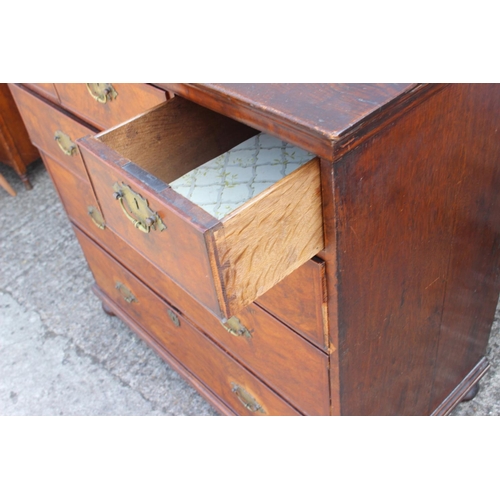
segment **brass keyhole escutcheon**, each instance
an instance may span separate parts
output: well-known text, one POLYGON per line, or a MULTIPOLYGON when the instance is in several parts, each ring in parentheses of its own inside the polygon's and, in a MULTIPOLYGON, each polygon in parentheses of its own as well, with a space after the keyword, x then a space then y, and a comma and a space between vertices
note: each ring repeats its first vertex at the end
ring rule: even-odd
POLYGON ((118 96, 118 95, 112 84, 108 83, 86 83, 87 90, 94 99, 98 102, 104 104, 111 100, 115 100, 118 96))
POLYGON ((149 233, 151 229, 162 231, 167 228, 157 213, 150 208, 147 200, 139 194, 135 192, 127 185, 121 182, 116 182, 113 186, 114 191, 113 195, 120 205, 126 217, 136 228, 145 233, 149 233))
POLYGON ((178 317, 176 313, 170 309, 167 309, 167 314, 172 322, 176 327, 178 327, 180 326, 180 322, 178 317))

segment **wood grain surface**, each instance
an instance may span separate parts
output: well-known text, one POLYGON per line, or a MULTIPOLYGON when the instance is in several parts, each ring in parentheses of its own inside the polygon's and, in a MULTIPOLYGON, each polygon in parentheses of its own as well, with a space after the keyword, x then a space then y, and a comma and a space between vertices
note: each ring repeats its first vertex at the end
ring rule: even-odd
POLYGON ((99 241, 108 237, 109 230, 105 232, 97 227, 89 215, 89 207, 93 207, 100 212, 101 211, 90 182, 74 174, 71 170, 57 162, 50 157, 42 153, 42 159, 47 170, 54 184, 68 216, 72 221, 76 223, 95 239, 99 241))
POLYGON ((491 142, 498 130, 486 116, 487 107, 498 101, 498 92, 479 91, 479 86, 453 86, 445 89, 409 112, 371 139, 335 163, 335 198, 338 212, 339 344, 342 413, 349 415, 426 415, 456 386, 479 359, 485 346, 498 294, 498 220, 498 165, 494 167, 498 146, 491 142), (485 131, 465 124, 472 116, 487 123, 488 137, 483 137, 485 131), (440 384, 439 396, 432 396, 434 383, 440 384), (484 99, 482 107, 478 105, 479 94, 484 99), (489 143, 484 153, 479 146, 489 143))
POLYGON ((325 309, 327 305, 326 276, 325 263, 319 259, 311 259, 301 266, 259 298, 256 303, 278 318, 322 349, 327 350, 329 346, 328 335, 328 326, 325 309))
POLYGON ((460 155, 459 161, 453 164, 453 188, 453 236, 447 271, 446 285, 434 382, 429 410, 433 411, 436 407, 473 368, 485 353, 500 287, 500 85, 459 85, 449 91, 454 101, 453 114, 456 118, 447 131, 450 140, 454 140, 460 155))
POLYGON ((143 168, 153 175, 167 183, 172 182, 188 172, 217 157, 247 139, 258 133, 253 129, 181 98, 175 98, 128 122, 96 136, 100 141, 143 168))
POLYGON ((62 151, 55 139, 55 133, 59 130, 68 135, 75 144, 78 138, 95 133, 94 129, 79 121, 72 116, 28 90, 17 85, 10 85, 11 89, 22 116, 32 142, 40 150, 60 162, 84 180, 88 179, 78 147, 75 154, 69 156, 62 151))
POLYGON ((56 104, 60 104, 59 96, 58 96, 56 88, 54 83, 23 83, 23 86, 25 86, 39 94, 46 99, 56 104))
POLYGON ((79 142, 89 174, 107 225, 129 243, 141 254, 156 264, 187 291, 216 313, 220 313, 217 297, 214 288, 212 274, 204 235, 213 221, 219 222, 199 208, 201 218, 192 217, 191 212, 180 209, 175 200, 184 199, 167 186, 160 187, 158 191, 125 170, 121 165, 130 163, 96 139, 89 137, 79 142), (152 229, 149 233, 145 233, 136 228, 125 215, 121 206, 114 196, 116 182, 123 182, 148 201, 149 207, 158 214, 168 229, 161 231, 152 229))
POLYGON ((414 100, 421 92, 425 93, 430 85, 414 84, 292 84, 288 83, 244 84, 176 83, 157 85, 225 115, 233 117, 253 127, 281 138, 286 141, 310 151, 319 156, 331 160, 335 159, 334 144, 363 128, 365 121, 371 128, 375 123, 381 124, 391 117, 393 107, 408 100, 414 100))
POLYGON ((298 412, 244 368, 233 360, 204 335, 196 330, 182 314, 157 296, 148 288, 77 230, 77 235, 97 284, 105 294, 161 344, 177 359, 217 394, 239 415, 298 415, 298 412), (244 406, 232 390, 232 384, 236 384, 248 391, 262 406, 263 411, 251 411, 244 406), (134 300, 130 302, 126 301, 117 283, 124 285, 134 295, 134 300), (178 321, 178 326, 168 317, 168 311, 174 312, 178 321))
POLYGON ((132 118, 159 104, 167 99, 166 92, 144 83, 122 83, 112 84, 117 93, 117 97, 104 103, 99 102, 92 97, 87 88, 85 83, 56 83, 55 86, 63 106, 98 129, 107 129, 132 118))
POLYGON ((227 306, 227 317, 231 316, 263 294, 324 248, 321 206, 321 194, 319 170, 319 159, 315 158, 258 195, 223 219, 223 226, 213 231, 217 249, 217 259, 227 306))

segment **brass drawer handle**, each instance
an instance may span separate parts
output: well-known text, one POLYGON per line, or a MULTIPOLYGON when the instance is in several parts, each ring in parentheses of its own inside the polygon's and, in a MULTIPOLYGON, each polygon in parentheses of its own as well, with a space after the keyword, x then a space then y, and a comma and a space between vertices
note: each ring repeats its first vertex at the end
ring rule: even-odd
POLYGON ((118 95, 116 91, 110 83, 86 83, 87 90, 90 94, 97 102, 105 104, 108 100, 110 101, 116 99, 118 95))
POLYGON ((138 302, 136 298, 130 290, 125 285, 120 282, 116 281, 115 287, 120 293, 126 302, 129 303, 138 302))
POLYGON ((243 325, 237 317, 234 316, 225 321, 221 321, 222 326, 228 331, 231 335, 239 337, 252 338, 251 332, 243 325))
POLYGON ((250 394, 245 389, 234 382, 231 382, 232 392, 236 394, 237 398, 246 409, 254 413, 259 412, 263 414, 266 413, 262 406, 258 403, 256 399, 250 394))
POLYGON ((96 226, 100 229, 104 230, 106 226, 105 227, 105 222, 101 214, 95 207, 91 206, 89 206, 87 212, 96 226))
POLYGON ((71 156, 77 154, 78 150, 76 145, 67 134, 59 130, 55 132, 54 138, 58 145, 65 155, 71 156))
POLYGON ((154 212, 149 208, 148 201, 139 194, 134 192, 131 188, 123 183, 117 183, 112 186, 115 191, 113 194, 116 200, 118 200, 125 215, 136 228, 145 233, 149 233, 152 226, 156 230, 158 227, 161 232, 166 228, 158 214, 154 212), (124 199, 127 201, 128 209, 125 206, 124 199), (134 216, 129 213, 130 211, 134 216))

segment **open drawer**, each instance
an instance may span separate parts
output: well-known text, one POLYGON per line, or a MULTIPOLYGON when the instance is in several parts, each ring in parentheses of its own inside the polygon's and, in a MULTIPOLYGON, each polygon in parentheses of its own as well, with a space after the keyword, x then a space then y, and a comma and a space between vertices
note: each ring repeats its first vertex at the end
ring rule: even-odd
POLYGON ((119 126, 92 137, 85 137, 78 142, 107 224, 142 254, 163 270, 200 302, 222 318, 229 318, 256 299, 324 248, 320 183, 319 160, 296 148, 184 99, 177 97, 119 126), (240 174, 249 181, 246 197, 238 197, 235 190, 244 191, 233 180, 240 174), (217 196, 196 188, 217 185, 217 196))

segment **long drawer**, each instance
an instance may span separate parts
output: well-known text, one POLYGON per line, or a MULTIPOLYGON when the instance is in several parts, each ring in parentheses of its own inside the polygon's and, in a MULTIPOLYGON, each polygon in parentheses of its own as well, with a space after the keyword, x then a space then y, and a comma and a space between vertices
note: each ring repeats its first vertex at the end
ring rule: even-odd
POLYGON ((199 301, 221 318, 230 318, 282 280, 324 247, 323 238, 319 160, 315 157, 219 220, 168 185, 175 180, 257 134, 257 132, 235 121, 179 98, 175 98, 133 120, 95 137, 88 137, 78 141, 107 224, 142 254, 170 276, 199 301))
POLYGON ((247 370, 226 354, 204 335, 195 329, 178 310, 161 299, 140 281, 102 250, 80 231, 76 229, 77 235, 98 287, 115 303, 119 306, 124 315, 130 317, 143 328, 173 356, 223 400, 234 411, 240 415, 300 415, 297 411, 247 370))

